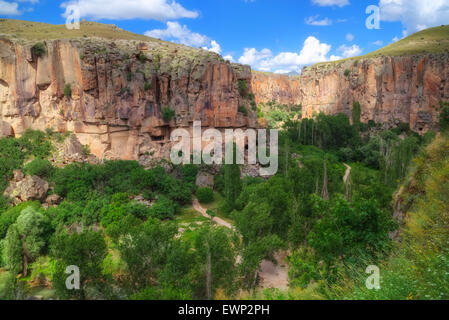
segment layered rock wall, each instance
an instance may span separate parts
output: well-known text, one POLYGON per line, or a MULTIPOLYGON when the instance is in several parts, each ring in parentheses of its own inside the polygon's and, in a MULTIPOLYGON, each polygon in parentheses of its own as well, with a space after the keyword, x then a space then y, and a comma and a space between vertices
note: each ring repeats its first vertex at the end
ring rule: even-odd
POLYGON ((52 128, 60 132, 70 131, 76 134, 81 143, 89 145, 92 153, 100 158, 113 159, 138 159, 144 155, 165 157, 168 153, 170 132, 175 128, 191 126, 193 120, 201 120, 203 126, 218 128, 240 128, 257 126, 257 117, 250 109, 247 115, 238 112, 240 106, 250 105, 249 99, 240 96, 238 88, 239 81, 244 81, 251 87, 251 73, 249 67, 227 64, 218 55, 202 50, 166 43, 123 41, 112 42, 100 39, 59 40, 45 42, 46 53, 40 56, 33 55, 32 44, 0 39, 0 131, 2 135, 19 135, 29 128, 42 130, 52 128), (164 121, 163 108, 171 108, 176 115, 168 122, 164 121))
POLYGON ((373 120, 379 123, 396 124, 400 122, 410 123, 412 130, 423 131, 436 128, 438 121, 438 109, 440 100, 449 101, 449 54, 435 55, 408 56, 402 57, 379 57, 316 65, 311 67, 304 68, 300 77, 296 78, 275 75, 271 76, 258 74, 253 75, 253 89, 257 101, 264 102, 276 100, 284 104, 303 104, 303 117, 310 117, 317 113, 322 112, 329 114, 344 113, 350 116, 353 102, 358 100, 362 107, 362 120, 366 122, 373 120))

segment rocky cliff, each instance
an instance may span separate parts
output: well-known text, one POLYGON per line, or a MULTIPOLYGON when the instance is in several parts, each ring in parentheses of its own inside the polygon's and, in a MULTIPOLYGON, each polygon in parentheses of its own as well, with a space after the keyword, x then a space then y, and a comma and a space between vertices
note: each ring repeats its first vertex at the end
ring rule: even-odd
POLYGON ((362 107, 362 120, 366 122, 373 120, 379 123, 396 124, 400 122, 410 123, 412 129, 418 131, 425 131, 436 127, 438 120, 438 109, 440 100, 449 100, 449 54, 445 53, 438 54, 425 54, 410 56, 384 57, 370 57, 359 60, 355 59, 333 63, 321 64, 304 68, 300 77, 296 78, 284 76, 253 73, 252 85, 257 102, 265 102, 276 100, 283 104, 303 104, 303 117, 310 117, 316 113, 323 112, 327 114, 345 113, 350 117, 353 101, 359 101, 362 107))
POLYGON ((36 42, 13 37, 0 37, 0 135, 19 135, 29 128, 43 130, 49 127, 61 132, 70 131, 76 134, 81 143, 89 145, 92 153, 101 158, 139 159, 143 157, 163 157, 168 155, 170 133, 175 127, 190 127, 193 120, 201 120, 204 127, 227 128, 258 126, 256 116, 249 106, 246 115, 238 111, 240 106, 250 105, 250 101, 239 93, 239 82, 245 82, 248 88, 252 85, 250 68, 225 62, 219 55, 204 50, 191 48, 148 38, 143 40, 117 39, 86 37, 71 39, 59 39, 42 41, 44 51, 32 49, 36 42), (174 111, 174 117, 164 120, 163 111, 166 107, 174 111))

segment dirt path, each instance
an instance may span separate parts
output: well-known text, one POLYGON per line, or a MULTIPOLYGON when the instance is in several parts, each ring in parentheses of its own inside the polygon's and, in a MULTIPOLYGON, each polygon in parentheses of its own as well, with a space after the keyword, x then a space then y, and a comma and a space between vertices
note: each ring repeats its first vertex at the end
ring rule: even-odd
MULTIPOLYGON (((208 219, 211 219, 211 216, 207 214, 207 210, 201 206, 197 198, 195 196, 193 203, 193 208, 198 212, 204 217, 208 219)), ((216 223, 221 226, 225 227, 229 229, 234 230, 234 228, 231 224, 220 218, 214 216, 213 221, 216 223)))
POLYGON ((345 175, 343 179, 344 183, 346 184, 350 175, 352 168, 348 165, 344 163, 344 164, 347 169, 345 175))
MULTIPOLYGON (((259 271, 260 283, 259 287, 262 289, 271 288, 275 288, 279 289, 284 290, 288 289, 288 266, 284 264, 285 254, 275 254, 275 257, 277 264, 267 260, 262 261, 259 271)), ((211 220, 211 216, 207 214, 207 210, 203 208, 195 196, 193 203, 193 208, 198 212, 204 217, 211 220)), ((214 216, 213 221, 219 225, 227 228, 233 230, 235 230, 234 226, 220 218, 214 216)), ((237 257, 237 261, 241 261, 241 256, 237 257)))

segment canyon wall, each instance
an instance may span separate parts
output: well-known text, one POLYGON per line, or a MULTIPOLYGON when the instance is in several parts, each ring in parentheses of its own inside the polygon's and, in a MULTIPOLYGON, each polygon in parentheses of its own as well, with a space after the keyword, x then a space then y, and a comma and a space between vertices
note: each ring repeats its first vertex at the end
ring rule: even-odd
POLYGON ((272 100, 277 100, 283 104, 303 104, 303 117, 310 117, 316 113, 323 112, 327 114, 345 113, 350 117, 353 101, 359 101, 362 107, 362 119, 365 123, 371 120, 392 125, 402 122, 410 123, 411 128, 416 131, 426 131, 437 127, 439 100, 449 101, 449 54, 429 55, 418 56, 388 57, 379 57, 322 64, 304 68, 300 77, 295 77, 262 74, 258 73, 253 74, 253 91, 258 102, 268 102, 272 100))
POLYGON ((251 72, 249 67, 231 64, 223 60, 219 55, 203 50, 162 42, 145 42, 118 40, 114 42, 98 39, 57 40, 44 42, 46 53, 39 55, 32 48, 34 44, 4 39, 0 40, 0 136, 18 136, 29 128, 43 130, 50 128, 60 132, 72 131, 84 145, 89 145, 92 153, 101 159, 140 159, 144 157, 168 157, 170 132, 175 128, 190 127, 193 121, 200 120, 204 127, 225 128, 257 127, 257 115, 250 108, 250 100, 239 95, 239 82, 246 82, 248 89, 251 85, 251 72), (174 117, 168 121, 164 120, 163 111, 167 107, 174 111, 174 117), (248 106, 246 114, 238 112, 240 106, 248 106))

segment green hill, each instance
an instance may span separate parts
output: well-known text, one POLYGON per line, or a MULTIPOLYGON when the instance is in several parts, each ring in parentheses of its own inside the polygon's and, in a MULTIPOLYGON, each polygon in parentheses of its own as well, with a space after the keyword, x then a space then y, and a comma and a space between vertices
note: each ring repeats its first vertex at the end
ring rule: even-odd
POLYGON ((96 37, 114 40, 129 40, 165 42, 160 40, 129 32, 112 25, 86 21, 82 21, 80 29, 76 30, 68 30, 65 25, 55 25, 44 23, 18 20, 8 19, 0 19, 0 37, 39 41, 40 40, 70 39, 75 38, 85 38, 96 37))
POLYGON ((332 64, 339 63, 343 61, 354 60, 359 60, 369 58, 387 56, 405 56, 410 55, 433 54, 449 53, 449 25, 443 25, 445 26, 436 27, 423 30, 378 50, 372 52, 365 55, 335 61, 319 63, 316 65, 332 64))

